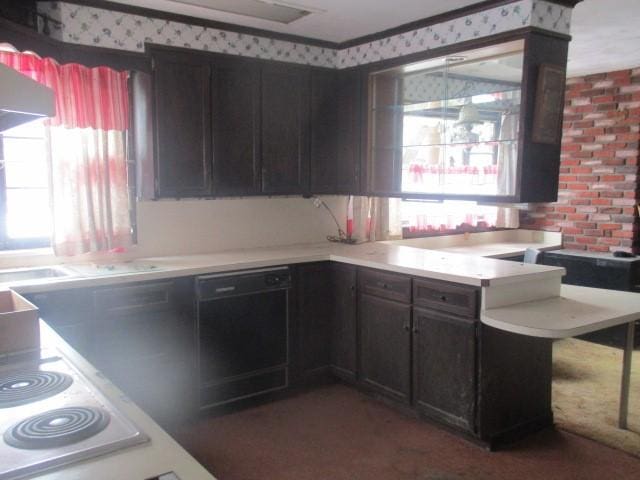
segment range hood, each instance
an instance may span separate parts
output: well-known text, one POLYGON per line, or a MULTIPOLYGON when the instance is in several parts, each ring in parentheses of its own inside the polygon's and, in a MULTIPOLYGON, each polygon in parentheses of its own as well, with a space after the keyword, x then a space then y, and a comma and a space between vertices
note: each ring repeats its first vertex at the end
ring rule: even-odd
POLYGON ((54 94, 53 90, 39 83, 9 67, 0 63, 0 132, 21 124, 40 118, 54 116, 56 112, 54 94))

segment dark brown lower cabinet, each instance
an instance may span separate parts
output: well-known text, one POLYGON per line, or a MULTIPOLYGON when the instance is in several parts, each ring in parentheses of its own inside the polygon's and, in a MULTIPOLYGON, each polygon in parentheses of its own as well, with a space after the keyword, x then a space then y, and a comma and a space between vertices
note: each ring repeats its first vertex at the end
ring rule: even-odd
POLYGON ((492 444, 508 443, 523 436, 529 432, 553 425, 553 417, 551 401, 552 361, 552 340, 548 339, 515 334, 481 324, 479 328, 478 417, 478 434, 481 439, 492 444))
POLYGON ((71 289, 42 293, 24 294, 26 298, 38 307, 40 317, 62 337, 71 347, 90 360, 92 351, 90 333, 88 327, 89 320, 93 317, 93 307, 90 289, 71 289))
POLYGON ((166 426, 177 425, 195 411, 194 396, 194 320, 192 302, 192 279, 178 279, 148 283, 97 289, 93 294, 95 313, 90 322, 94 348, 91 356, 93 364, 157 421, 166 426))
POLYGON ((327 372, 329 364, 331 335, 330 326, 332 311, 331 266, 329 262, 320 262, 301 265, 297 267, 294 285, 295 296, 297 300, 296 304, 295 327, 292 332, 290 350, 292 350, 292 382, 297 383, 327 372))
POLYGON ((358 299, 358 316, 360 335, 360 380, 364 386, 384 395, 404 403, 410 403, 411 395, 411 305, 405 304, 380 298, 366 294, 360 293, 358 299))
POLYGON ((336 263, 332 265, 331 276, 332 298, 333 306, 331 319, 330 360, 332 373, 342 379, 351 382, 355 382, 357 373, 357 326, 356 307, 357 303, 356 282, 356 267, 349 265, 336 263))
POLYGON ((413 395, 415 407, 422 413, 430 417, 471 432, 475 431, 476 389, 476 336, 477 320, 459 317, 419 308, 413 308, 413 395))

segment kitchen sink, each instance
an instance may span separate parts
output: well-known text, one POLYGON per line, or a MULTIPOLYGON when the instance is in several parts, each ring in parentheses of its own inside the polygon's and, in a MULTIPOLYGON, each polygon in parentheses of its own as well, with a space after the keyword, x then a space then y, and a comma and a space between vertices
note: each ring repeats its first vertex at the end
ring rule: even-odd
POLYGON ((0 283, 14 282, 59 277, 66 277, 70 274, 61 268, 49 267, 42 267, 40 268, 14 269, 15 270, 0 270, 0 283))

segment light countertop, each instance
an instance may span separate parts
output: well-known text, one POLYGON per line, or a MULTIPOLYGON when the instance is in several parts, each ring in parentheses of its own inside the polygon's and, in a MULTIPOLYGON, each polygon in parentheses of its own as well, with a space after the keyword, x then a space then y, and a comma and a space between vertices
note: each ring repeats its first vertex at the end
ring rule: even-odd
POLYGON ((149 442, 101 456, 89 459, 39 475, 28 477, 41 480, 143 480, 173 471, 182 480, 216 480, 213 476, 208 472, 143 411, 132 402, 114 385, 98 373, 96 369, 74 350, 45 323, 41 321, 41 346, 58 348, 64 355, 77 368, 120 410, 150 438, 149 442))
POLYGON ((640 319, 640 293, 618 291, 569 285, 561 285, 560 296, 535 301, 518 303, 506 306, 481 311, 481 321, 486 324, 505 331, 531 336, 550 338, 563 338, 575 336, 640 319))
POLYGON ((562 237, 561 233, 517 229, 515 230, 503 230, 487 232, 450 235, 386 241, 382 243, 393 245, 400 245, 435 250, 442 252, 494 258, 504 258, 522 255, 528 248, 532 248, 544 251, 562 248, 562 237))
POLYGON ((3 284, 21 293, 30 293, 72 288, 89 287, 230 271, 328 260, 429 278, 477 286, 491 286, 554 279, 558 280, 564 273, 564 268, 502 261, 476 256, 430 250, 380 242, 354 245, 327 243, 228 251, 215 254, 137 259, 133 264, 142 263, 155 266, 153 270, 137 271, 133 267, 130 272, 92 276, 55 277, 44 279, 3 284))

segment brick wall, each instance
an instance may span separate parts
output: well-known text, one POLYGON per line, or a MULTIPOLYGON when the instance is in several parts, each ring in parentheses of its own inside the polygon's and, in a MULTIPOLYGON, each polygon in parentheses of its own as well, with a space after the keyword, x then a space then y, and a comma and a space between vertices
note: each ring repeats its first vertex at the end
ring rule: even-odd
POLYGON ((636 207, 639 198, 638 171, 640 128, 640 67, 632 70, 625 70, 568 79, 565 103, 558 203, 531 204, 528 211, 521 212, 521 228, 562 231, 565 248, 599 251, 622 250, 640 252, 640 237, 636 207))

